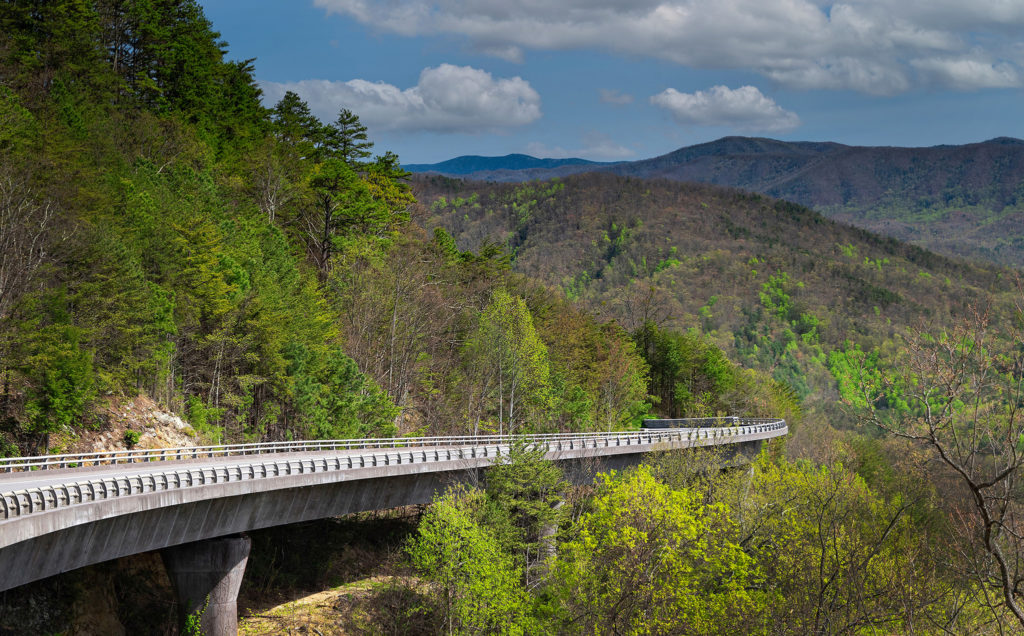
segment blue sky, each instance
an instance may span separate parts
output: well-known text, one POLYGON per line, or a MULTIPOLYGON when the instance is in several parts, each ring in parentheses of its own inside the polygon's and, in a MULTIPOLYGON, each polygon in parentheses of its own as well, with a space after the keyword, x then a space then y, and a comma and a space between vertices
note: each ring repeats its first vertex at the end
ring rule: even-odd
POLYGON ((1024 137, 1024 38, 1024 0, 848 0, 841 2, 786 0, 204 0, 203 7, 235 59, 256 58, 256 73, 270 106, 288 89, 299 93, 323 120, 332 120, 342 106, 353 110, 368 126, 377 152, 395 151, 404 163, 429 163, 467 154, 500 155, 519 152, 546 157, 579 156, 596 160, 640 159, 733 134, 866 145, 922 146, 969 143, 1001 136, 1024 137))

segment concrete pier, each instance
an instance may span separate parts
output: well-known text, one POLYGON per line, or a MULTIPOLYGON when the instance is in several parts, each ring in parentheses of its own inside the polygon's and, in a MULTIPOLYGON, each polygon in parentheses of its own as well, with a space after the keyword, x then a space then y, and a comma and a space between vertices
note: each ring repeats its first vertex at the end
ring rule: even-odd
POLYGON ((237 632, 237 597, 244 573, 252 541, 245 535, 234 535, 195 542, 164 549, 161 554, 166 570, 177 595, 180 626, 183 630, 189 618, 199 612, 201 633, 207 636, 235 636, 237 632))

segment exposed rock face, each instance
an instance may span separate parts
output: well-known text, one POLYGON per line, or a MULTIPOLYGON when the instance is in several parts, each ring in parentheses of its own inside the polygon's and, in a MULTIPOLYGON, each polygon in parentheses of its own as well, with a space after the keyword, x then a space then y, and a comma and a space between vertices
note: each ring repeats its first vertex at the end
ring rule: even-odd
POLYGON ((82 431, 79 437, 68 444, 66 452, 97 452, 126 449, 125 432, 130 430, 139 433, 139 439, 134 448, 156 448, 189 447, 198 445, 199 441, 192 427, 178 415, 162 409, 156 402, 144 395, 131 399, 110 398, 106 405, 99 410, 99 419, 105 423, 97 431, 82 431))

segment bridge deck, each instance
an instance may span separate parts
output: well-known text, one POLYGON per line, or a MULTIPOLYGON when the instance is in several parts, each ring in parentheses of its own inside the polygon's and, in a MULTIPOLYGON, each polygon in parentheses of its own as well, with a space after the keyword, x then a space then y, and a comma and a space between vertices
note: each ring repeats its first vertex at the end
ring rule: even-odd
POLYGON ((739 425, 528 437, 435 438, 248 445, 29 458, 0 459, 0 481, 0 591, 70 569, 119 557, 281 524, 370 510, 430 502, 434 493, 509 454, 512 445, 521 440, 545 450, 545 458, 554 461, 618 460, 622 466, 637 463, 648 452, 697 446, 754 443, 788 433, 784 420, 741 420, 739 425))

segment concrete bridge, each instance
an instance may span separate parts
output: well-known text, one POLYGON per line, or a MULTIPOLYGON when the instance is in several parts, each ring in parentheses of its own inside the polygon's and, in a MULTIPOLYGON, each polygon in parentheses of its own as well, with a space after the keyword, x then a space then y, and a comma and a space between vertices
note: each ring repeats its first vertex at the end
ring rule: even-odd
POLYGON ((160 550, 184 615, 201 608, 204 634, 234 634, 237 630, 236 598, 250 547, 245 531, 369 510, 427 503, 450 483, 474 479, 478 472, 508 454, 517 439, 544 450, 546 459, 562 463, 570 479, 579 483, 592 479, 595 472, 638 464, 651 451, 720 445, 752 457, 764 440, 788 434, 784 419, 708 418, 670 422, 673 427, 621 432, 538 435, 522 437, 498 436, 407 438, 250 444, 0 459, 0 591, 88 565, 138 553, 160 550))

